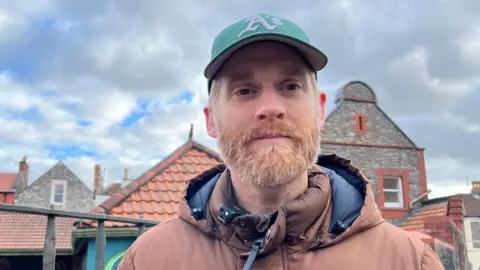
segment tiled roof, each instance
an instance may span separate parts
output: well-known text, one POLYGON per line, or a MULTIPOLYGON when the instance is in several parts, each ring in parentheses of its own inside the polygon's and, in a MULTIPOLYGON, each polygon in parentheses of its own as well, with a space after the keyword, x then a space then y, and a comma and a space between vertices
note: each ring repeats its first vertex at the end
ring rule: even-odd
POLYGON ((480 197, 479 199, 475 198, 472 194, 461 194, 465 210, 465 216, 470 217, 480 217, 480 197))
MULTIPOLYGON (((203 172, 216 166, 222 163, 220 156, 212 150, 200 144, 193 141, 189 141, 183 145, 140 177, 111 196, 111 197, 91 211, 93 213, 105 213, 117 216, 133 218, 142 218, 147 220, 164 221, 176 217, 181 194, 189 180, 194 178, 203 172)), ((117 226, 131 226, 133 225, 111 222, 105 222, 106 227, 117 226)), ((84 224, 96 226, 87 221, 84 224)))
POLYGON ((447 209, 448 205, 447 202, 442 202, 430 205, 426 205, 414 213, 405 221, 398 226, 407 231, 411 231, 424 232, 424 219, 428 217, 443 216, 443 217, 447 216, 447 209))
POLYGON ((12 191, 12 186, 14 185, 17 173, 0 173, 0 192, 8 192, 12 191))
MULTIPOLYGON (((47 216, 28 214, 18 213, 0 212, 0 252, 18 252, 22 251, 35 252, 43 252, 47 223, 47 216)), ((56 231, 56 244, 57 252, 72 252, 71 237, 75 219, 63 218, 58 217, 55 219, 56 231)))

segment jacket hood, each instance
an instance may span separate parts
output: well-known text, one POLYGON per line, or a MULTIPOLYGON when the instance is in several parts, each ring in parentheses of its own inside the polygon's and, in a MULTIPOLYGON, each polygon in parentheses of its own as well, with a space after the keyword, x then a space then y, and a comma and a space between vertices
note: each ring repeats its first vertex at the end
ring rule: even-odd
POLYGON ((299 198, 287 203, 274 213, 266 214, 256 214, 245 212, 239 214, 227 223, 221 217, 221 204, 236 207, 232 188, 230 182, 228 170, 223 164, 210 169, 191 181, 185 190, 179 208, 179 217, 197 227, 209 235, 220 239, 233 248, 239 256, 249 256, 253 251, 256 245, 260 245, 259 256, 266 255, 285 241, 292 252, 298 252, 326 247, 337 243, 352 235, 380 224, 384 221, 376 204, 370 183, 358 169, 352 166, 349 160, 343 159, 335 155, 319 156, 317 164, 308 171, 308 188, 299 198))

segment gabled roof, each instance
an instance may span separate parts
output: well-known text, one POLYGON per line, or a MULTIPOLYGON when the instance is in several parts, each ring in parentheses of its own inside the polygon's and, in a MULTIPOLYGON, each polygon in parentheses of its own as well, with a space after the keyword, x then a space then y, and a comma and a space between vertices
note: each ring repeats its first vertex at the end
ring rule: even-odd
MULTIPOLYGON (((203 172, 223 162, 220 156, 214 151, 192 140, 190 140, 180 147, 171 154, 128 185, 122 188, 119 192, 115 193, 101 204, 90 211, 92 213, 105 213, 116 216, 135 218, 142 218, 147 220, 164 221, 172 218, 176 216, 181 194, 188 182, 203 172)), ((128 226, 127 224, 123 224, 106 222, 105 226, 128 226)), ((84 224, 88 224, 95 225, 89 222, 84 222, 84 224)))
POLYGON ((465 210, 465 217, 480 217, 480 198, 475 198, 474 194, 461 194, 465 210))
POLYGON ((377 98, 375 93, 369 85, 364 82, 360 81, 350 81, 343 86, 337 93, 335 100, 336 104, 334 108, 326 117, 325 122, 326 122, 337 113, 342 104, 346 101, 355 102, 365 102, 374 104, 378 110, 402 135, 411 144, 411 148, 422 149, 424 148, 419 148, 411 138, 397 125, 393 119, 388 116, 378 104, 377 98), (354 84, 360 84, 370 91, 373 98, 365 100, 348 98, 349 97, 344 97, 344 92, 349 86, 354 84))
POLYGON ((93 193, 89 187, 69 168, 61 161, 58 161, 58 162, 43 174, 39 177, 31 184, 30 184, 19 193, 22 193, 28 190, 34 186, 40 184, 41 180, 43 179, 45 175, 49 174, 50 172, 51 171, 57 167, 61 166, 68 170, 81 184, 85 186, 86 189, 93 193))
POLYGON ((15 182, 15 181, 17 174, 15 173, 0 173, 0 192, 13 192, 12 188, 15 182))

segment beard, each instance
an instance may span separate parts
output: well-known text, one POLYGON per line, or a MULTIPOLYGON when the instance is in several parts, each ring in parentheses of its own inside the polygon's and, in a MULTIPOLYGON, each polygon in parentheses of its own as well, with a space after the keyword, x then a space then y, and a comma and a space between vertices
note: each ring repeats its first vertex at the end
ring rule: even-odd
POLYGON ((219 148, 226 165, 234 171, 238 179, 244 183, 253 186, 261 188, 274 188, 288 184, 292 182, 316 163, 320 150, 320 129, 316 118, 312 125, 302 128, 297 128, 290 124, 283 122, 268 122, 267 124, 257 125, 245 132, 240 132, 233 127, 225 127, 219 126, 219 136, 217 142, 219 148), (266 136, 273 134, 287 136, 288 140, 272 143, 267 145, 254 143, 256 138, 266 136))

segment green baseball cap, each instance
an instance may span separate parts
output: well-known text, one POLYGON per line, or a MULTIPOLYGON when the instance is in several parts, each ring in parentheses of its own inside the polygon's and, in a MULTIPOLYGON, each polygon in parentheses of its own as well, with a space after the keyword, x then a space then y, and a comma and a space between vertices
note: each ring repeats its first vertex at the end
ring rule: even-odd
POLYGON ((268 14, 260 13, 243 19, 229 26, 217 35, 212 46, 211 59, 204 71, 204 75, 208 80, 208 92, 210 93, 211 80, 223 64, 235 51, 248 44, 259 41, 278 41, 296 48, 310 65, 314 71, 319 71, 325 67, 328 60, 325 54, 317 48, 311 44, 307 35, 300 27, 289 20, 268 14))

